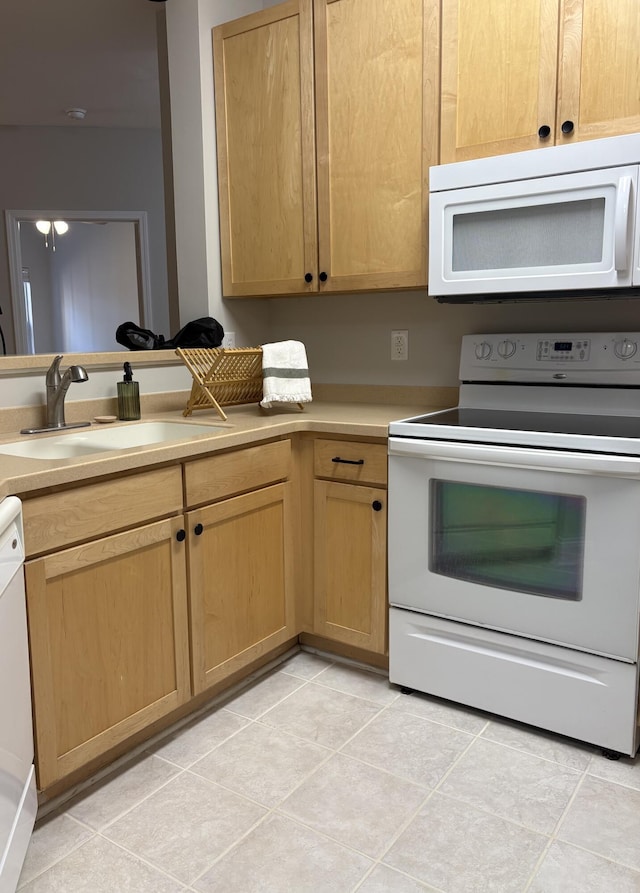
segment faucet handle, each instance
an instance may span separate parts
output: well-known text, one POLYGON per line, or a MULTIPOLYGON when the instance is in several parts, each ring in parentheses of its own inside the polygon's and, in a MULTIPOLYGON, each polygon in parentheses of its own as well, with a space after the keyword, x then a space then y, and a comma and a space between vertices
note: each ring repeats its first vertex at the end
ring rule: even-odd
POLYGON ((57 387, 61 382, 60 368, 60 363, 63 358, 63 355, 56 355, 54 358, 46 374, 46 385, 52 387, 57 387))

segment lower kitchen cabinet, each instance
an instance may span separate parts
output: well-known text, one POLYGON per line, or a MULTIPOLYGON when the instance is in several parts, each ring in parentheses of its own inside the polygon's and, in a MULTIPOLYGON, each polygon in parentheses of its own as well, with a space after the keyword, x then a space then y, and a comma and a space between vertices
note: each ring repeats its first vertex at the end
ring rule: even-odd
POLYGON ((39 789, 44 789, 180 706, 190 698, 185 548, 180 532, 184 521, 180 517, 159 521, 29 561, 25 564, 39 789))
POLYGON ((334 478, 314 481, 314 631, 317 635, 379 654, 386 653, 387 605, 386 538, 386 490, 381 488, 386 482, 386 446, 375 444, 319 440, 315 444, 315 475, 334 478), (364 486, 367 481, 380 486, 364 486))
POLYGON ((193 680, 194 694, 203 691, 296 635, 292 587, 292 536, 289 482, 275 484, 189 512, 186 517, 189 534, 189 561, 193 680))
POLYGON ((294 640, 302 630, 376 655, 386 654, 386 445, 315 437, 306 447, 314 467, 293 453, 289 438, 197 458, 176 465, 24 497, 26 561, 25 568, 35 726, 38 788, 58 791, 124 750, 127 741, 177 711, 183 716, 189 701, 215 689, 294 640), (304 591, 305 614, 296 614, 296 588, 304 591))

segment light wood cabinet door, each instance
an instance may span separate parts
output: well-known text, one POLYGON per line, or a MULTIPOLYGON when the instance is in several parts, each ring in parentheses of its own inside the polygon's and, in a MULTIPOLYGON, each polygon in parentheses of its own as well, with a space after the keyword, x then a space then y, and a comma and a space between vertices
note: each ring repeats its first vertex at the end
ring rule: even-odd
POLYGON ((555 137, 558 30, 558 0, 482 0, 442 0, 442 55, 440 164, 525 150, 553 144, 555 137), (539 136, 540 127, 549 128, 546 137, 539 136))
POLYGON ((158 522, 27 562, 25 566, 36 740, 38 787, 44 789, 187 701, 190 697, 185 556, 185 546, 175 538, 183 519, 177 518, 158 522))
POLYGON ((213 32, 223 290, 226 297, 426 287, 426 244, 428 197, 428 167, 438 160, 439 0, 292 0, 215 28, 213 32))
POLYGON ((317 292, 317 256, 311 0, 290 0, 286 3, 214 28, 213 40, 223 292, 225 296, 241 296, 317 292))
POLYGON ((319 635, 380 654, 386 652, 387 604, 386 543, 386 491, 358 485, 316 480, 314 503, 314 631, 319 635))
POLYGON ((188 513, 192 662, 194 693, 203 691, 296 635, 292 580, 290 483, 282 483, 223 501, 188 513))
POLYGON ((640 65, 638 61, 638 48, 640 44, 640 4, 635 0, 562 0, 561 41, 561 55, 557 123, 557 143, 586 140, 636 132, 640 130, 640 65))
POLYGON ((319 267, 321 292, 426 286, 426 237, 429 164, 436 163, 437 141, 438 3, 425 0, 314 0, 318 174, 319 267))

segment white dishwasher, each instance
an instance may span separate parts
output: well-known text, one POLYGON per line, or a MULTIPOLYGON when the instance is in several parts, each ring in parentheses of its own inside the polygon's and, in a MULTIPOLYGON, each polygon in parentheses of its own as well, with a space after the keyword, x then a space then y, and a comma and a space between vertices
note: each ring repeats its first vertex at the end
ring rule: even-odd
POLYGON ((16 888, 33 827, 37 809, 37 798, 33 760, 34 754, 25 593, 23 576, 24 548, 21 503, 18 498, 11 496, 0 502, 0 893, 15 893, 16 888))

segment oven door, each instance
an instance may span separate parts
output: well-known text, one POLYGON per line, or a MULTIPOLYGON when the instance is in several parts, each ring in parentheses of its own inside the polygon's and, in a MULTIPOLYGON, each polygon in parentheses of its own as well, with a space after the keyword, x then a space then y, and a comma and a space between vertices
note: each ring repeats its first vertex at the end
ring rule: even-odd
POLYGON ((640 567, 640 458, 456 443, 390 438, 389 479, 389 597, 392 605, 634 662, 638 653, 638 614, 640 567))

